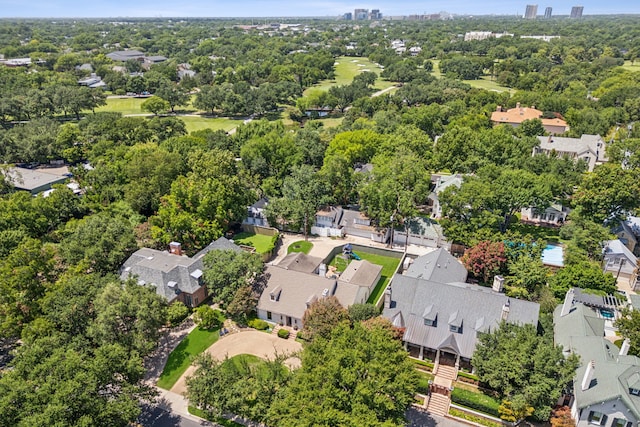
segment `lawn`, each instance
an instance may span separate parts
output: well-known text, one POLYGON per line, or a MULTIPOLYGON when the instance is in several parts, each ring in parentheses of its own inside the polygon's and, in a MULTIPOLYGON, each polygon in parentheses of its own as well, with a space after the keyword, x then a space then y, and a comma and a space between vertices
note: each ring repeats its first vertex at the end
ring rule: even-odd
MULTIPOLYGON (((367 303, 375 304, 381 296, 398 266, 400 262, 399 258, 390 257, 368 253, 361 250, 356 253, 362 259, 378 265, 382 265, 381 277, 368 299, 367 303)), ((337 254, 330 263, 330 265, 335 266, 339 272, 343 272, 349 262, 343 259, 341 254, 337 254)))
POLYGON ((236 244, 248 246, 255 248, 257 253, 262 254, 270 252, 273 249, 272 236, 242 232, 242 233, 237 234, 232 238, 236 244))
POLYGON ((143 98, 123 97, 119 98, 117 97, 115 98, 108 98, 106 101, 106 105, 96 108, 96 112, 119 112, 124 115, 131 114, 145 114, 145 112, 141 110, 141 104, 148 98, 143 98))
POLYGON ((178 380, 192 363, 195 357, 201 353, 214 343, 216 342, 219 336, 219 329, 211 330, 204 330, 197 327, 186 337, 182 341, 170 354, 160 377, 157 383, 158 387, 169 390, 178 380))
POLYGON ((438 59, 431 59, 431 61, 433 64, 433 69, 431 73, 434 77, 439 78, 443 77, 442 76, 442 73, 440 69, 440 60, 438 59))
POLYGON ((537 226, 529 224, 525 224, 520 222, 514 222, 510 227, 511 231, 520 233, 522 235, 531 235, 533 239, 538 240, 544 240, 548 242, 563 242, 559 235, 559 228, 550 228, 537 226))
POLYGON ((242 120, 235 120, 227 118, 210 118, 199 116, 179 116, 178 118, 185 122, 188 134, 195 131, 206 129, 219 130, 223 130, 227 132, 243 123, 242 120))
POLYGON ((625 61, 624 65, 622 67, 627 70, 632 71, 640 71, 640 61, 635 61, 632 65, 632 62, 630 61, 625 61))
MULTIPOLYGON (((381 71, 379 67, 367 58, 353 57, 339 57, 336 59, 335 72, 335 78, 332 80, 324 80, 306 90, 305 95, 314 90, 328 91, 330 87, 338 85, 347 85, 351 83, 354 77, 363 71, 369 71, 374 72, 379 75, 381 71)), ((384 89, 395 85, 395 83, 378 78, 374 86, 378 90, 384 89)))
POLYGON ((302 240, 303 241, 298 241, 291 243, 287 249, 287 253, 304 252, 302 253, 308 254, 314 245, 311 242, 302 240))
POLYGON ((218 425, 225 427, 244 427, 244 425, 222 417, 209 417, 206 412, 202 410, 192 406, 188 406, 188 412, 191 414, 209 421, 213 421, 218 425))
POLYGON ((493 80, 492 81, 490 76, 484 76, 477 80, 463 80, 463 82, 468 84, 473 87, 487 90, 491 91, 502 92, 507 92, 511 93, 512 89, 500 85, 493 80))
POLYGON ((493 397, 480 392, 474 392, 457 387, 455 387, 451 394, 451 398, 452 402, 462 406, 483 412, 497 417, 499 414, 498 408, 500 405, 500 401, 493 397))

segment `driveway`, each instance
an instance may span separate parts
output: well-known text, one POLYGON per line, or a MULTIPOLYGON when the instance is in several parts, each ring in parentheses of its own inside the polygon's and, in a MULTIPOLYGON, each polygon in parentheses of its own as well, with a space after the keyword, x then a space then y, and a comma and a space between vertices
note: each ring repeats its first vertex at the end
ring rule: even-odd
MULTIPOLYGON (((223 360, 228 356, 229 358, 241 354, 250 354, 265 359, 272 360, 277 355, 291 355, 302 350, 301 344, 293 340, 280 338, 275 335, 258 331, 250 330, 228 335, 221 338, 206 350, 214 359, 223 360)), ((186 378, 194 373, 196 368, 194 366, 190 366, 180 379, 176 383, 171 390, 172 393, 183 394, 186 390, 186 378)), ((299 359, 290 359, 286 364, 292 367, 299 367, 299 359)))

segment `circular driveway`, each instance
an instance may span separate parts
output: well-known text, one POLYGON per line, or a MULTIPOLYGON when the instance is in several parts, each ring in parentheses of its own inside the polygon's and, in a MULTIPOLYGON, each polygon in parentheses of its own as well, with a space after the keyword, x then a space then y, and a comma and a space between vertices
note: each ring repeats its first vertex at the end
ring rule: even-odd
MULTIPOLYGON (((293 340, 279 338, 275 335, 253 330, 249 330, 229 335, 222 337, 206 350, 212 357, 219 360, 223 360, 227 357, 232 357, 241 354, 250 354, 265 359, 271 360, 277 355, 289 355, 299 352, 302 348, 301 344, 293 340)), ((195 366, 190 366, 170 391, 175 393, 182 394, 186 391, 186 378, 194 373, 196 369, 195 366)), ((300 366, 299 359, 288 359, 286 363, 291 367, 296 367, 300 366)))

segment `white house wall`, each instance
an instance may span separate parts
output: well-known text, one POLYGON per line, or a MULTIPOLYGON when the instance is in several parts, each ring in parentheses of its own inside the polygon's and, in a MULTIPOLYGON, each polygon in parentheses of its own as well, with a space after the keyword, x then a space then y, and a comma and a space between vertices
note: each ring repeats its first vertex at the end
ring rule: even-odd
POLYGON ((632 422, 634 426, 638 426, 637 421, 631 412, 621 400, 615 399, 598 404, 585 407, 580 410, 572 410, 572 413, 576 422, 576 427, 593 427, 599 425, 588 422, 588 418, 591 411, 596 411, 607 415, 606 423, 602 424, 601 427, 612 427, 615 418, 622 418, 632 422))

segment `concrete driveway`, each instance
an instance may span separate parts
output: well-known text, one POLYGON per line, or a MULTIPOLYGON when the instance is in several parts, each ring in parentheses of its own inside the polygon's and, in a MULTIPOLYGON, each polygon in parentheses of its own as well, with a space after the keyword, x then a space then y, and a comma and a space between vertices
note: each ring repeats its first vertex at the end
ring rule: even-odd
MULTIPOLYGON (((302 344, 293 340, 280 338, 275 335, 253 330, 239 332, 222 337, 205 351, 215 359, 222 360, 241 354, 250 354, 265 359, 271 360, 277 355, 291 355, 302 350, 302 344)), ((195 366, 190 366, 170 391, 179 394, 183 394, 186 390, 186 378, 194 373, 196 369, 195 366)), ((287 365, 291 367, 300 367, 300 361, 296 358, 287 359, 287 365)))

